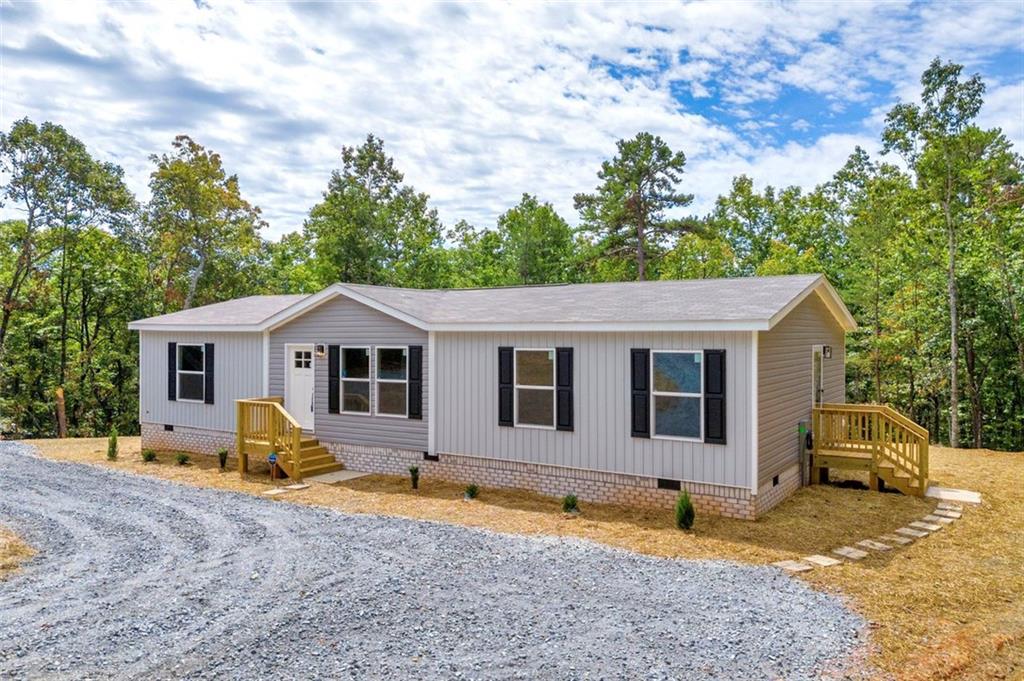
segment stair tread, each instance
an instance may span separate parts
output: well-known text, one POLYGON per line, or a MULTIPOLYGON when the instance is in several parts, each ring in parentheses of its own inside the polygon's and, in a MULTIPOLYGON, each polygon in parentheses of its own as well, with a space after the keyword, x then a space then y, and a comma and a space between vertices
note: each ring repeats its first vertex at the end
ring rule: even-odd
POLYGON ((308 467, 301 467, 301 472, 303 476, 306 476, 343 470, 343 466, 339 463, 335 462, 308 467))

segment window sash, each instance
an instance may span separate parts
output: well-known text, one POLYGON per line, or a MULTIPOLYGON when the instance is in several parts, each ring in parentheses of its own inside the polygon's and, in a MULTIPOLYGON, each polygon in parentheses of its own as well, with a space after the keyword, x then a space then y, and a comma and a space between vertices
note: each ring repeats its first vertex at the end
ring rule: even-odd
POLYGON ((652 350, 649 369, 650 401, 650 408, 652 423, 651 438, 696 442, 702 442, 704 435, 704 363, 703 350, 652 350), (655 389, 655 356, 665 354, 686 354, 700 357, 700 368, 698 373, 700 380, 699 392, 683 392, 661 391, 655 389), (658 432, 657 419, 658 415, 656 397, 670 397, 696 398, 699 404, 698 421, 698 431, 696 435, 686 436, 663 434, 658 432))
POLYGON ((531 428, 554 430, 557 419, 557 401, 555 393, 557 378, 557 362, 554 348, 515 348, 513 352, 513 383, 514 423, 516 427, 531 428), (552 358, 551 375, 551 385, 519 384, 519 352, 548 352, 552 358), (521 423, 520 418, 520 395, 522 390, 551 391, 551 399, 552 407, 550 425, 529 423, 521 423))
POLYGON ((372 400, 369 396, 372 392, 371 379, 373 375, 373 356, 369 346, 340 346, 339 351, 339 371, 340 375, 339 386, 339 413, 357 415, 372 415, 372 400), (345 354, 346 350, 362 350, 366 352, 367 368, 367 374, 366 378, 346 377, 345 354), (346 383, 367 383, 367 401, 365 410, 350 410, 345 408, 346 383))
POLYGON ((203 344, 189 343, 178 343, 176 350, 177 354, 176 359, 176 401, 203 403, 205 400, 205 347, 203 344), (189 398, 183 397, 182 384, 181 379, 182 375, 202 376, 200 396, 197 398, 193 397, 189 398), (189 370, 181 369, 182 361, 183 348, 199 348, 202 370, 189 370))
POLYGON ((408 396, 409 354, 407 346, 376 346, 375 351, 376 366, 374 368, 374 374, 377 385, 374 401, 375 413, 379 416, 393 418, 408 418, 408 396), (380 377, 381 364, 380 355, 381 350, 402 350, 405 364, 404 370, 405 378, 400 379, 384 378, 380 377), (380 402, 381 391, 379 384, 399 384, 404 386, 402 405, 402 412, 381 411, 380 402))

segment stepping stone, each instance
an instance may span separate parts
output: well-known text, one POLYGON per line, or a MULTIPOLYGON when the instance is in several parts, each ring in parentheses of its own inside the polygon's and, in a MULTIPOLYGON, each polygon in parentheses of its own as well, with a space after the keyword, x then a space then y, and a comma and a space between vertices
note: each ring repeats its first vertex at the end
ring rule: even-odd
POLYGON ((977 492, 966 490, 938 487, 933 485, 926 490, 925 496, 939 499, 943 501, 977 504, 981 504, 981 495, 977 492))
POLYGON ((306 489, 310 487, 310 485, 305 483, 296 483, 289 485, 285 486, 285 489, 292 490, 299 490, 306 489))
POLYGON ((939 510, 955 512, 961 512, 963 509, 963 507, 959 505, 947 502, 941 502, 936 506, 939 510))
POLYGON ((772 563, 772 565, 783 569, 789 572, 802 572, 811 570, 813 566, 807 564, 796 560, 784 560, 772 563))
POLYGON ((281 488, 275 488, 268 490, 264 491, 263 494, 269 496, 275 496, 287 493, 288 490, 281 488))
POLYGON ((937 516, 943 517, 951 519, 958 519, 962 517, 962 513, 954 510, 939 509, 934 511, 932 515, 937 516))
POLYGON ((878 551, 889 551, 893 548, 889 545, 869 539, 858 542, 856 545, 863 548, 878 551))
POLYGON ((908 524, 910 527, 929 532, 935 532, 941 530, 943 526, 938 524, 921 521, 914 521, 908 524))
POLYGON ((828 567, 840 564, 842 561, 827 556, 815 554, 815 555, 806 556, 802 560, 804 561, 820 567, 828 567))
POLYGON ((913 543, 913 538, 891 534, 889 535, 883 535, 879 537, 879 539, 892 545, 895 544, 900 546, 904 546, 913 543))
POLYGON ((910 527, 895 529, 895 533, 904 536, 914 538, 914 539, 926 537, 929 533, 910 527))
POLYGON ((938 523, 944 525, 948 525, 954 522, 954 519, 933 514, 923 517, 923 521, 934 523, 938 523))
POLYGON ((852 547, 845 546, 833 550, 832 553, 836 554, 851 560, 860 560, 868 556, 868 552, 852 547))

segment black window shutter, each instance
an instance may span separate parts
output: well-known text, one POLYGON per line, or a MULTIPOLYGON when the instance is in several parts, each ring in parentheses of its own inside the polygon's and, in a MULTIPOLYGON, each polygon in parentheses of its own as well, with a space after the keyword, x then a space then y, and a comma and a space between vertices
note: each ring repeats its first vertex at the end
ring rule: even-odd
POLYGON ((726 444, 726 350, 704 350, 704 412, 705 416, 704 439, 705 443, 720 444, 726 444))
POLYGON ((556 348, 556 387, 557 411, 556 426, 558 430, 567 431, 574 431, 573 384, 573 347, 568 347, 556 348))
POLYGON ((328 412, 334 414, 339 413, 340 393, 340 346, 336 345, 328 345, 328 412))
POLYGON ((176 377, 177 369, 176 365, 177 357, 177 343, 173 342, 168 342, 168 401, 176 401, 176 377))
POLYGON ((408 363, 408 419, 422 419, 422 370, 423 348, 420 344, 409 346, 408 363))
POLYGON ((499 385, 498 422, 499 426, 513 426, 513 396, 514 390, 513 385, 513 347, 498 347, 498 363, 499 385))
POLYGON ((215 359, 213 343, 206 343, 204 347, 204 402, 207 404, 214 404, 215 377, 214 373, 215 359))
POLYGON ((650 387, 649 382, 650 360, 650 349, 635 349, 630 350, 631 356, 631 435, 635 437, 650 438, 651 434, 650 419, 650 387))

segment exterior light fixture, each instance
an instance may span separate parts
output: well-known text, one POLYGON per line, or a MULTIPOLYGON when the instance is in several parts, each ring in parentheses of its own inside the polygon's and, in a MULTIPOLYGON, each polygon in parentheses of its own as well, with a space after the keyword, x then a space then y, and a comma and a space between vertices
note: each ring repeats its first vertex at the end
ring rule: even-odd
POLYGON ((315 347, 315 356, 318 358, 323 358, 325 355, 325 344, 316 344, 315 347))

